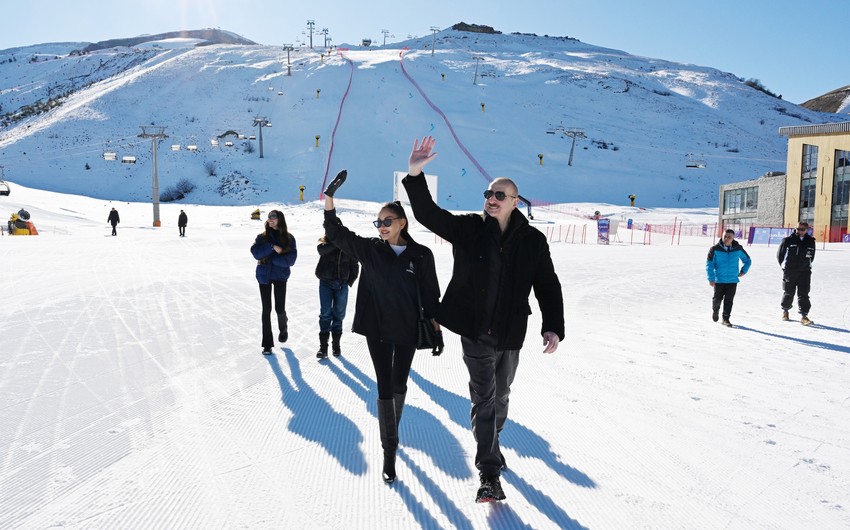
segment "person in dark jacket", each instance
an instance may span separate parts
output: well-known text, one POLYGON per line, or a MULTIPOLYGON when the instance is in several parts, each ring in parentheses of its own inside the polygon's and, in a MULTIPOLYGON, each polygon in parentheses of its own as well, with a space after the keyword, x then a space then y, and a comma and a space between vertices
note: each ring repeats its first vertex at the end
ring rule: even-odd
POLYGON ((805 325, 809 325, 813 322, 807 317, 811 307, 809 295, 811 283, 812 264, 815 256, 816 240, 812 235, 808 234, 809 226, 807 222, 800 222, 795 232, 784 238, 778 249, 777 256, 778 261, 783 270, 783 295, 781 300, 782 320, 789 321, 789 314, 796 291, 798 307, 801 317, 800 322, 805 325))
POLYGON ((278 210, 271 210, 265 224, 265 231, 257 236, 251 248, 251 253, 257 261, 255 276, 259 284, 262 308, 262 346, 264 355, 271 355, 274 344, 271 321, 272 293, 274 296, 274 308, 277 315, 279 330, 279 341, 284 344, 288 339, 288 321, 285 307, 287 281, 297 257, 296 239, 288 232, 284 214, 278 210))
POLYGON ((721 304, 723 305, 722 324, 728 327, 732 327, 730 320, 731 312, 739 278, 744 276, 748 271, 751 265, 751 258, 738 241, 734 240, 734 233, 733 229, 727 229, 718 243, 709 249, 706 264, 706 271, 709 283, 714 289, 714 294, 712 300, 712 318, 714 322, 718 321, 721 304), (739 270, 739 260, 743 265, 739 270))
POLYGON ((416 347, 420 297, 425 318, 430 319, 438 333, 439 344, 431 353, 438 355, 443 352, 442 335, 433 319, 439 300, 440 292, 433 255, 430 249, 414 241, 408 232, 408 221, 403 207, 397 202, 386 203, 381 208, 374 223, 380 238, 359 237, 344 226, 335 213, 333 195, 345 179, 347 173, 342 170, 325 191, 325 233, 329 241, 362 264, 362 268, 356 300, 352 331, 365 336, 375 372, 378 393, 377 408, 381 442, 383 450, 383 480, 389 484, 396 479, 395 463, 398 444, 398 428, 406 396, 408 378, 416 347))
POLYGON ((353 286, 359 274, 359 263, 327 240, 327 236, 323 236, 316 247, 320 257, 316 267, 315 273, 319 281, 320 312, 319 319, 320 334, 319 332, 320 346, 317 354, 317 358, 326 358, 328 353, 328 339, 332 336, 332 351, 334 356, 341 356, 341 345, 342 325, 346 312, 349 287, 353 286))
POLYGON ((471 416, 472 428, 477 445, 475 464, 479 471, 480 485, 476 498, 476 502, 489 502, 506 498, 500 482, 500 471, 506 466, 499 445, 499 435, 507 419, 510 390, 517 368, 530 314, 529 295, 533 288, 542 314, 542 340, 544 353, 553 353, 564 338, 564 315, 561 285, 555 272, 546 237, 532 226, 517 208, 519 192, 514 182, 506 178, 495 178, 484 193, 484 214, 453 214, 437 206, 430 195, 422 169, 437 155, 432 150, 436 141, 428 135, 421 142, 415 141, 409 160, 409 173, 403 180, 416 220, 453 245, 454 258, 452 277, 437 311, 436 321, 460 336, 464 359, 470 376, 471 416))
POLYGON ((108 216, 108 222, 112 227, 112 236, 117 236, 117 229, 116 231, 117 226, 120 222, 120 218, 117 210, 113 207, 110 212, 108 216))
POLYGON ((179 237, 185 237, 185 230, 187 225, 188 219, 187 214, 181 209, 178 218, 179 237))

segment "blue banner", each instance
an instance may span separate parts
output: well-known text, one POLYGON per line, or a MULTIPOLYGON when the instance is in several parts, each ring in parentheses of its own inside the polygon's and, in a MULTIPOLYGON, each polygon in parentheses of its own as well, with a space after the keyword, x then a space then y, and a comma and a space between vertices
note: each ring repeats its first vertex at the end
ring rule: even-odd
POLYGON ((602 218, 597 220, 598 238, 598 244, 609 245, 609 238, 610 220, 606 218, 602 218))

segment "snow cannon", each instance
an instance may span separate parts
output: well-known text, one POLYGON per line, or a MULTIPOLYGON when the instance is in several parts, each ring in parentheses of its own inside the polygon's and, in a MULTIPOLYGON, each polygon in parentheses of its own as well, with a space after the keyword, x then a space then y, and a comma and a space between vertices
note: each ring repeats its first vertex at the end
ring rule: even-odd
POLYGON ((29 213, 22 209, 18 213, 14 213, 10 216, 10 220, 8 222, 8 233, 11 235, 39 235, 33 223, 31 222, 29 213))
POLYGON ((254 220, 260 220, 261 216, 261 213, 260 209, 255 209, 251 214, 251 219, 254 220))

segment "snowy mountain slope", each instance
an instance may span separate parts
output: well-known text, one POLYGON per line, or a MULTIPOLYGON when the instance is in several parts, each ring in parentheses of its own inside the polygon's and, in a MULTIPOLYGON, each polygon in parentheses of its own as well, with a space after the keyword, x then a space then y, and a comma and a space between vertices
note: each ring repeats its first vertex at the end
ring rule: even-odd
MULTIPOLYGON (((430 133, 438 139, 438 157, 430 169, 441 178, 440 200, 460 208, 477 208, 479 191, 496 175, 515 177, 524 196, 535 202, 623 202, 628 194, 637 193, 639 204, 661 206, 715 206, 719 183, 754 178, 768 171, 785 169, 785 139, 777 135, 777 127, 837 119, 768 96, 751 88, 732 75, 709 68, 640 57, 563 38, 477 34, 448 30, 438 33, 433 57, 428 37, 382 49, 343 48, 325 57, 320 49, 292 51, 292 77, 286 75, 286 52, 272 46, 195 45, 110 49, 103 79, 62 99, 62 105, 49 112, 17 121, 0 130, 0 161, 8 178, 33 187, 124 200, 149 200, 152 174, 151 141, 138 138, 140 125, 163 125, 169 138, 159 144, 157 169, 161 191, 187 178, 197 186, 183 201, 204 204, 251 204, 274 200, 297 202, 302 184, 309 198, 318 197, 326 175, 345 167, 362 185, 349 190, 353 198, 377 201, 390 197, 393 171, 403 171, 412 139, 430 133), (569 166, 571 140, 560 133, 565 128, 581 128, 587 137, 578 140, 569 166), (134 165, 102 160, 104 150, 137 157, 134 165), (273 126, 263 128, 263 160, 259 156, 255 117, 267 118, 273 126), (226 137, 215 147, 210 141, 231 130, 247 138, 226 137), (689 159, 705 160, 705 169, 687 169, 689 159), (186 152, 186 145, 197 145, 198 152, 186 152)), ((19 51, 14 62, 1 62, 11 51, 0 52, 0 75, 9 86, 60 85, 92 69, 91 57, 61 56, 48 62, 30 64, 19 51)), ((27 99, 43 98, 43 87, 23 99, 19 90, 3 90, 0 101, 4 113, 27 99)))

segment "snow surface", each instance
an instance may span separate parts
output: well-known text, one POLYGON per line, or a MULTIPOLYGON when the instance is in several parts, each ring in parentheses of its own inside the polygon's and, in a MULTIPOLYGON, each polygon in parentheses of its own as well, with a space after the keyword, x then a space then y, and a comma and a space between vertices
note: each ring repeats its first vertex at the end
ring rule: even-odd
MULTIPOLYGON (((850 291, 846 287, 850 245, 819 245, 813 277, 813 327, 779 320, 780 274, 773 247, 748 247, 754 264, 739 286, 730 330, 712 322, 703 258, 715 238, 653 235, 652 245, 630 245, 632 234, 621 228, 612 245, 550 243, 566 299, 567 338, 554 355, 541 354, 540 317, 535 301, 502 442, 509 469, 502 475, 507 499, 491 506, 473 504, 477 484, 465 369, 457 336, 447 332, 443 356, 420 353, 414 361, 400 434, 398 482, 382 484, 375 381, 363 336, 344 334, 342 357, 316 361, 318 305, 315 243, 321 232, 322 204, 263 204, 260 209, 282 208, 301 251, 287 288, 291 341, 269 358, 260 355, 259 302, 250 245, 262 224, 249 220, 250 206, 162 205, 162 228, 150 228, 151 204, 99 200, 31 189, 12 183, 12 195, 0 198, 3 211, 29 210, 41 236, 0 238, 3 295, 0 376, 0 529, 300 528, 342 529, 409 528, 514 529, 733 528, 847 528, 850 524, 850 291), (118 208, 122 221, 114 238, 105 220, 110 207, 118 208), (187 238, 178 238, 176 222, 180 207, 189 215, 187 238)), ((642 210, 604 205, 607 214, 661 224, 684 218, 690 223, 714 223, 716 210, 642 210)), ((340 217, 359 234, 370 235, 379 204, 344 199, 357 182, 353 174, 337 195, 340 217)), ((543 231, 587 224, 591 242, 596 234, 584 216, 592 204, 535 209, 534 225, 543 231)), ((414 223, 413 236, 434 250, 442 287, 448 285, 452 249, 414 223)))

